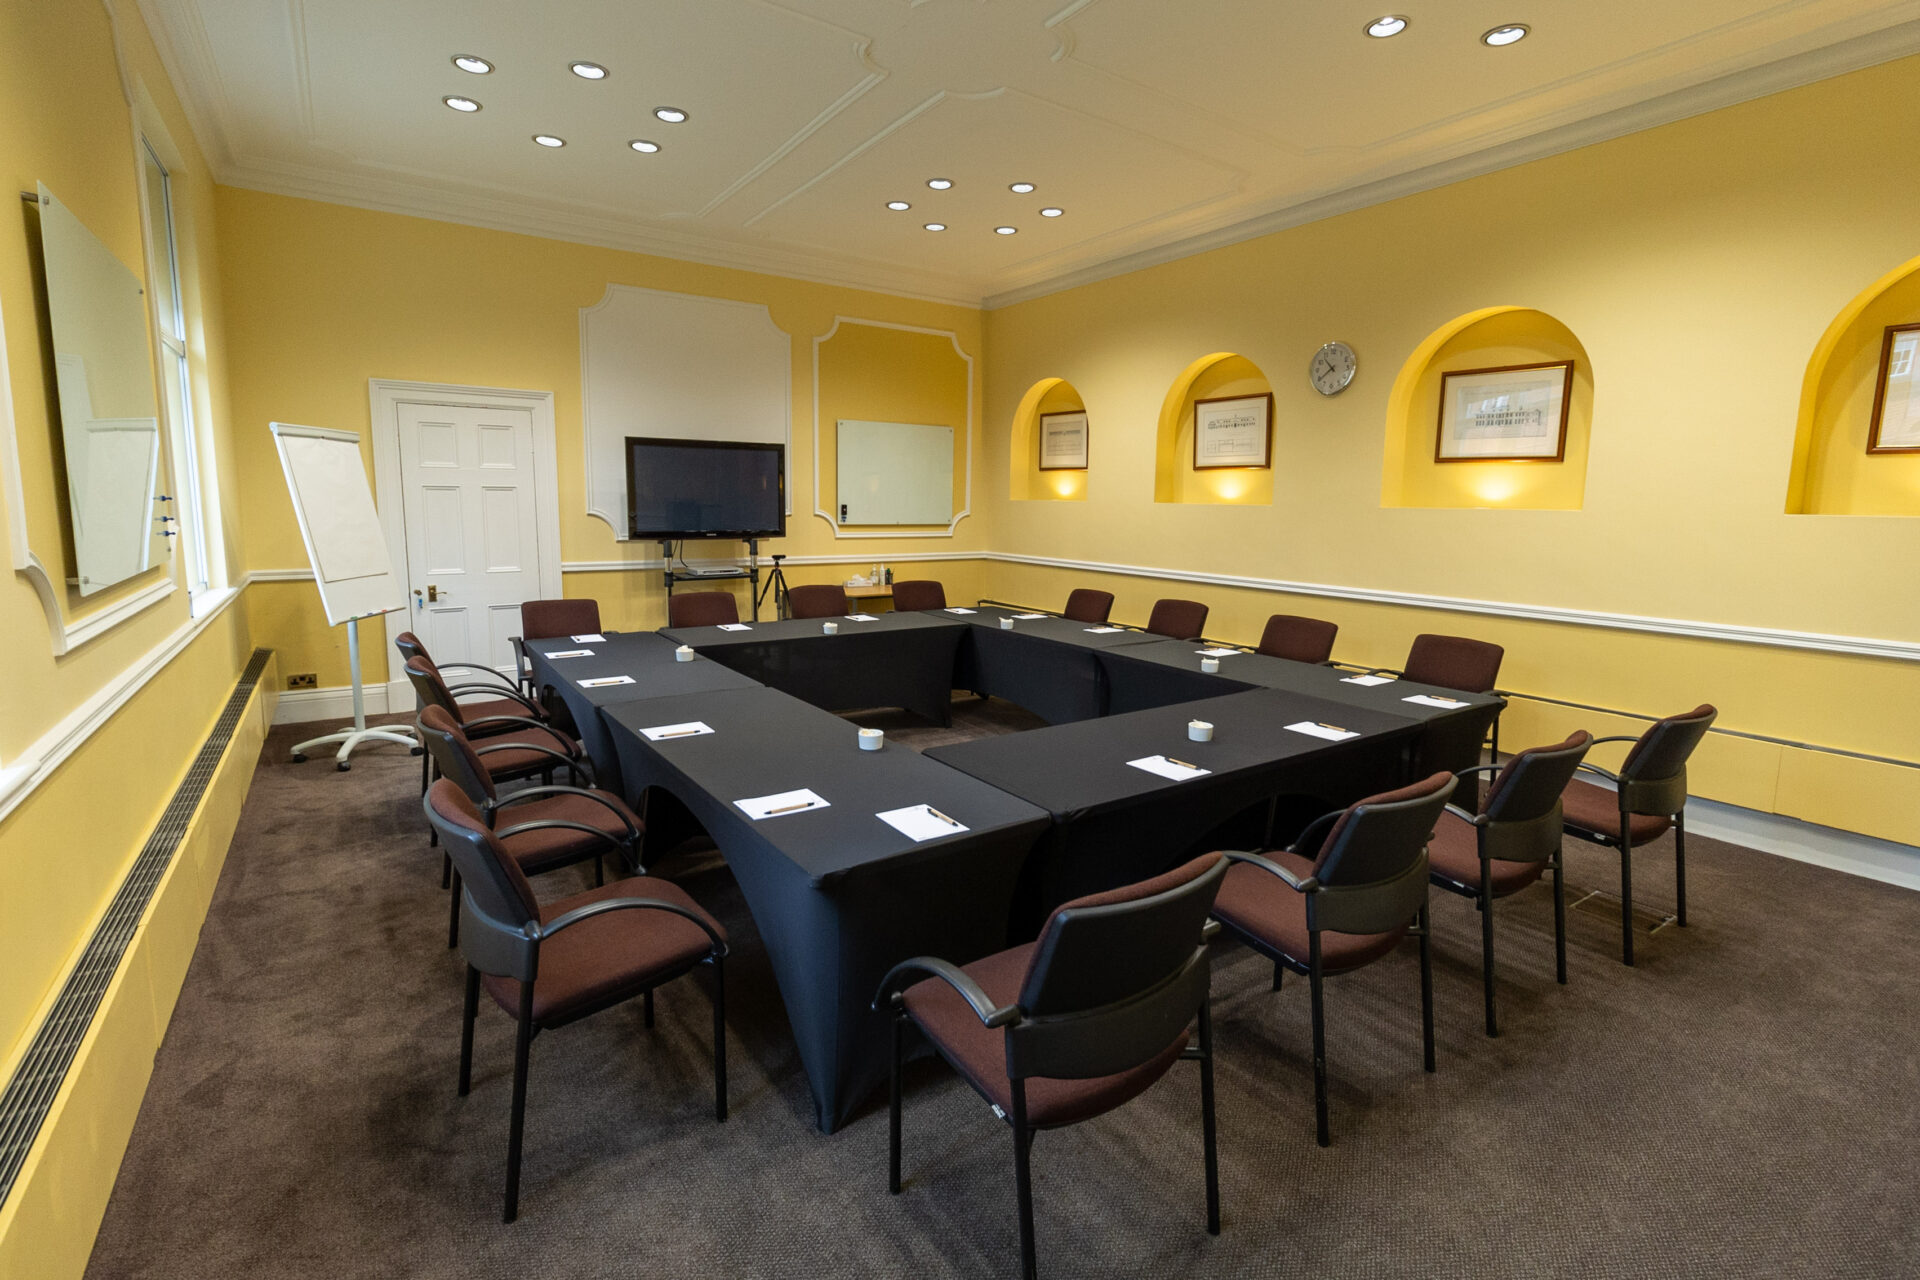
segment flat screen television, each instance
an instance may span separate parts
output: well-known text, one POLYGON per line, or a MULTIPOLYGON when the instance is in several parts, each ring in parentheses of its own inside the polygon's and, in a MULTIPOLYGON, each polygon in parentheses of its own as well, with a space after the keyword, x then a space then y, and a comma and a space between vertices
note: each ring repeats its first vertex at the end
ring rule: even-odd
POLYGON ((625 440, 630 534, 633 538, 681 539, 688 538, 749 539, 785 536, 784 445, 628 436, 625 440))

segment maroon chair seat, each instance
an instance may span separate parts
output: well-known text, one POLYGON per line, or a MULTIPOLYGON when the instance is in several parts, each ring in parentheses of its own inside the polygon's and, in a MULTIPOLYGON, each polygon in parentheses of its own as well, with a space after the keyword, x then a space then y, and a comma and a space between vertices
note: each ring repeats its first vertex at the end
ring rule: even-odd
POLYGON ((1206 605, 1195 601, 1167 598, 1155 603, 1145 630, 1149 633, 1179 640, 1199 640, 1202 636, 1209 611, 1206 605))
POLYGON ((717 590, 678 593, 670 597, 668 604, 668 624, 674 628, 722 625, 740 622, 737 604, 731 593, 717 590))
POLYGON ((1072 590, 1061 615, 1068 620, 1095 625, 1105 625, 1108 621, 1115 598, 1111 592, 1094 589, 1081 588, 1072 590))
MULTIPOLYGON (((1476 830, 1462 819, 1450 813, 1443 815, 1428 846, 1430 872, 1462 887, 1476 890, 1480 888, 1481 875, 1476 830)), ((1518 861, 1490 859, 1492 893, 1496 897, 1507 896, 1538 881, 1548 867, 1544 861, 1518 861)))
POLYGON ((934 580, 895 581, 892 590, 893 607, 898 612, 943 609, 947 607, 943 584, 934 580))
MULTIPOLYGON (((1237 932, 1255 936, 1290 956, 1305 959, 1312 948, 1305 896, 1272 875, 1250 864, 1236 863, 1229 868, 1214 907, 1213 916, 1237 932)), ((1358 969, 1392 952, 1414 922, 1410 917, 1402 927, 1382 933, 1354 934, 1328 930, 1321 933, 1320 948, 1322 973, 1330 975, 1358 969)), ((1314 859, 1278 849, 1262 855, 1303 879, 1312 874, 1314 859)))
MULTIPOLYGON (((1617 792, 1576 780, 1569 783, 1562 797, 1564 820, 1568 824, 1616 843, 1620 840, 1620 813, 1617 792)), ((1636 847, 1656 840, 1675 826, 1672 817, 1664 815, 1628 813, 1627 822, 1632 845, 1636 847)))
POLYGON ((1338 629, 1335 623, 1296 615, 1276 614, 1269 617, 1256 651, 1264 655, 1303 663, 1320 664, 1329 660, 1338 629))
POLYGON ((814 619, 844 616, 850 613, 849 601, 844 588, 837 584, 811 584, 789 588, 788 597, 791 617, 798 619, 814 619))

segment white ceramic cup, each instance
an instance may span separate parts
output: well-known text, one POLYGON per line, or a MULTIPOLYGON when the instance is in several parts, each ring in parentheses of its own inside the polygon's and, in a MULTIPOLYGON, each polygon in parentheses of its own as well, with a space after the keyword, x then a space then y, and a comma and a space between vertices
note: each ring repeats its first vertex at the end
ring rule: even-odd
POLYGON ((827 635, 832 635, 837 634, 839 628, 837 622, 831 621, 823 623, 823 633, 827 635))
POLYGON ((690 645, 679 645, 675 652, 676 662, 692 662, 696 656, 695 651, 690 645))
POLYGON ((1203 656, 1201 664, 1201 670, 1206 673, 1218 673, 1220 666, 1219 658, 1210 656, 1203 656))
POLYGON ((1190 721, 1188 727, 1188 735, 1190 740, 1197 742, 1207 742, 1212 740, 1214 732, 1214 725, 1210 722, 1196 719, 1190 721))
POLYGON ((861 749, 867 751, 877 751, 881 749, 884 743, 884 731, 876 728, 861 728, 858 732, 858 744, 861 749))
POLYGON ((1002 616, 999 620, 999 625, 1001 629, 1013 629, 1014 625, 1014 618, 1002 616))

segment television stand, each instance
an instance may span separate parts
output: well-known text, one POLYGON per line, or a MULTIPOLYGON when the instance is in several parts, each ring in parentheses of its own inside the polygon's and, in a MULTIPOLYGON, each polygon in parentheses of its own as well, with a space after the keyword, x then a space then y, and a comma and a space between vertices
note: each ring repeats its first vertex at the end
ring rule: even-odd
POLYGON ((745 579, 750 580, 749 597, 752 602, 752 619, 758 621, 759 597, 758 539, 748 539, 749 556, 747 567, 733 566, 696 569, 678 569, 674 567, 673 542, 664 538, 661 542, 665 592, 670 603, 676 582, 706 582, 745 579))

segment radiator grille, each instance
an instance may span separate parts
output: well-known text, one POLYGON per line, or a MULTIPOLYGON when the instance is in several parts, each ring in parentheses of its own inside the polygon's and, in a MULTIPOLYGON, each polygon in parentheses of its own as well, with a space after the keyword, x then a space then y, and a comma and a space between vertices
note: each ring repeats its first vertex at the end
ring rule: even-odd
POLYGON ((217 721, 105 913, 0 1098, 0 1206, 4 1205, 85 1035, 165 872, 172 864, 191 819, 236 728, 271 651, 256 648, 217 721))

